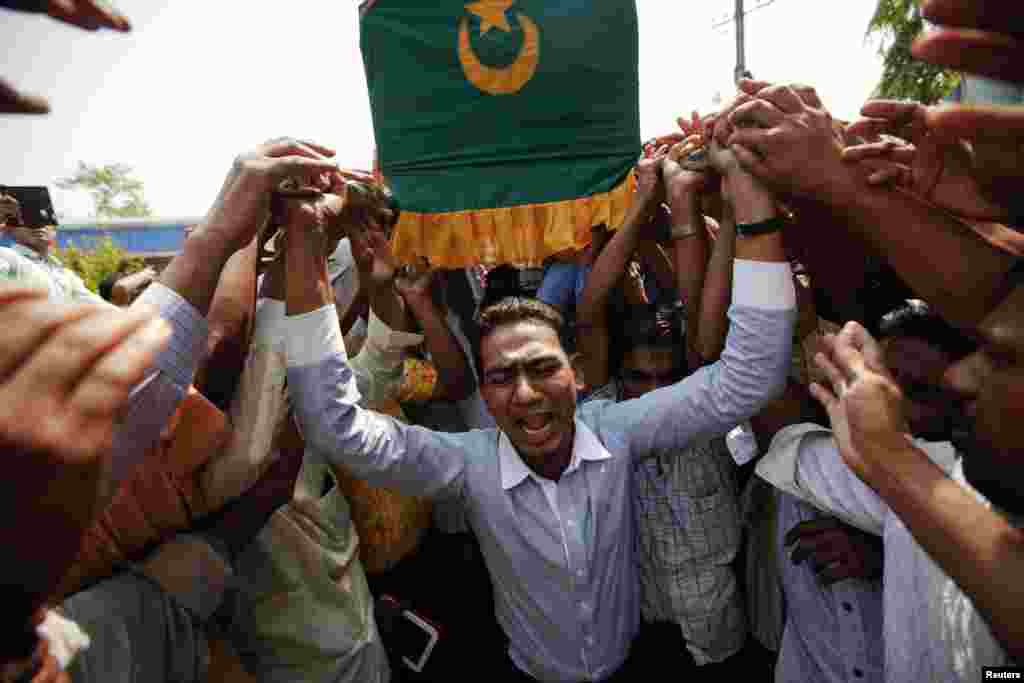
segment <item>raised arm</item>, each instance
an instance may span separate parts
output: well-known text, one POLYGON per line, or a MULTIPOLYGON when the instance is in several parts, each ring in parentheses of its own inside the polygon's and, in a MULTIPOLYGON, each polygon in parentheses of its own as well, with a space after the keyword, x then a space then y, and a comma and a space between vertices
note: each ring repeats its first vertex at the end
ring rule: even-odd
POLYGON ((437 271, 427 271, 420 273, 400 276, 396 281, 396 286, 411 314, 419 324, 427 350, 437 370, 437 377, 442 393, 435 396, 452 402, 468 398, 476 389, 474 376, 465 352, 447 323, 441 308, 436 304, 432 295, 432 285, 438 276, 437 271))
POLYGON ((171 326, 171 337, 166 349, 158 355, 153 373, 135 390, 115 434, 111 455, 107 493, 113 495, 130 470, 154 445, 188 389, 206 349, 208 330, 206 316, 225 265, 231 256, 250 243, 268 219, 272 192, 285 177, 299 176, 312 185, 338 183, 336 164, 324 156, 333 153, 314 144, 283 139, 263 145, 237 159, 226 179, 219 196, 202 224, 186 240, 182 253, 175 257, 163 272, 159 281, 147 288, 132 306, 153 309, 171 326))
POLYGON ((607 315, 608 302, 612 292, 625 273, 627 265, 641 241, 641 235, 662 195, 662 185, 658 173, 660 157, 642 160, 638 166, 638 191, 623 224, 599 254, 588 277, 577 308, 578 350, 581 356, 584 380, 589 389, 597 389, 609 381, 609 337, 607 315))
POLYGON ((706 364, 718 360, 724 348, 728 327, 728 311, 731 300, 733 264, 736 242, 736 221, 731 203, 725 202, 723 215, 717 239, 714 244, 707 268, 700 305, 698 333, 696 340, 696 350, 706 364))
MULTIPOLYGON (((690 357, 694 356, 697 349, 696 343, 701 325, 700 310, 709 252, 705 220, 700 207, 700 193, 707 185, 707 174, 684 170, 674 159, 666 157, 662 162, 662 174, 672 218, 670 233, 677 290, 686 308, 687 328, 686 339, 690 357)), ((692 362, 697 358, 688 358, 689 366, 694 367, 703 364, 692 362)))
POLYGON ((872 487, 906 526, 920 545, 970 598, 1010 656, 1016 659, 1024 655, 1024 591, 1019 578, 1024 569, 1024 533, 943 471, 905 436, 908 428, 903 418, 903 395, 882 359, 882 352, 876 341, 857 323, 848 323, 837 337, 825 337, 825 352, 816 358, 828 376, 827 386, 812 384, 812 392, 827 410, 838 440, 839 450, 850 471, 872 487))
POLYGON ((461 491, 465 450, 459 436, 438 433, 417 427, 404 425, 392 419, 358 407, 359 392, 345 353, 326 267, 324 223, 337 217, 330 217, 331 197, 317 201, 301 200, 290 201, 287 208, 288 243, 286 254, 286 350, 288 365, 288 390, 306 442, 320 456, 332 464, 341 464, 373 485, 393 488, 409 495, 430 496, 455 496, 461 491))
MULTIPOLYGON (((713 365, 702 368, 677 384, 651 392, 638 399, 604 407, 596 419, 609 436, 617 431, 629 440, 633 456, 640 458, 684 446, 697 438, 707 438, 723 434, 759 411, 767 402, 781 393, 790 361, 791 341, 796 311, 791 269, 785 257, 780 231, 741 236, 737 241, 734 271, 730 330, 721 359, 713 365)), ((759 182, 732 163, 723 170, 727 190, 734 204, 738 224, 769 226, 776 212, 774 199, 759 182)))
POLYGON ((831 118, 811 88, 772 87, 745 81, 741 86, 756 98, 738 106, 729 116, 730 123, 761 126, 734 129, 724 126, 716 128, 724 143, 739 145, 748 151, 739 157, 748 170, 777 191, 828 205, 847 227, 874 249, 920 297, 929 301, 947 320, 966 329, 975 326, 1002 298, 1005 277, 1015 259, 985 242, 966 225, 947 212, 900 191, 870 185, 861 170, 842 161, 844 143, 831 118), (920 257, 926 244, 928 258, 920 257))

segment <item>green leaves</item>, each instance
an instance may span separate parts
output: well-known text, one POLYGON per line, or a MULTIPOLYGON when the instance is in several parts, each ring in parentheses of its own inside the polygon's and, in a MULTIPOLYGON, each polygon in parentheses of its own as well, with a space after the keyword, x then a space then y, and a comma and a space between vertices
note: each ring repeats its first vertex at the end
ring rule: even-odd
POLYGON ((94 216, 98 218, 111 218, 144 217, 152 215, 152 210, 144 198, 142 181, 131 177, 132 167, 122 164, 110 164, 103 166, 93 166, 80 161, 76 173, 71 177, 59 179, 56 184, 61 189, 88 191, 91 195, 94 203, 94 216))
POLYGON ((95 241, 90 248, 80 248, 72 245, 64 249, 55 249, 55 254, 63 264, 77 273, 91 291, 96 292, 101 281, 109 275, 120 271, 130 273, 140 270, 144 267, 143 259, 136 257, 128 257, 125 251, 116 245, 108 235, 95 241))
POLYGON ((879 51, 884 58, 883 73, 874 95, 878 98, 912 100, 927 104, 934 104, 951 93, 959 82, 960 76, 956 73, 915 59, 911 54, 911 46, 914 40, 925 28, 916 0, 879 0, 875 13, 868 27, 867 37, 878 36, 881 40, 879 51))

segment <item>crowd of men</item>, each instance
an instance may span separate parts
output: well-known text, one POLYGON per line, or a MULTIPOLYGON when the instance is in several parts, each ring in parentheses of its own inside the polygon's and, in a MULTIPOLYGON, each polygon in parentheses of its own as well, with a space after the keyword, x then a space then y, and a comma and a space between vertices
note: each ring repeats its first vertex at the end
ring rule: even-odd
MULTIPOLYGON (((165 269, 109 278, 95 295, 52 254, 53 229, 27 227, 14 198, 0 197, 1 228, 16 246, 0 249, 0 443, 9 471, 0 483, 4 528, 2 681, 403 681, 492 679, 500 681, 769 680, 781 681, 978 681, 985 667, 1014 667, 1024 655, 1024 278, 1024 69, 1024 9, 996 0, 923 0, 920 11, 935 27, 913 46, 917 58, 963 71, 964 105, 869 101, 856 122, 838 123, 812 87, 742 80, 736 97, 720 111, 679 119, 680 130, 648 142, 635 170, 638 188, 623 225, 595 228, 591 247, 531 269, 481 267, 449 272, 395 264, 388 241, 402 207, 375 175, 340 168, 333 151, 308 140, 276 138, 237 156, 212 207, 165 269)), ((121 15, 89 0, 3 2, 10 10, 39 11, 84 28, 129 29, 121 15)), ((40 113, 47 106, 0 81, 3 113, 40 113)))

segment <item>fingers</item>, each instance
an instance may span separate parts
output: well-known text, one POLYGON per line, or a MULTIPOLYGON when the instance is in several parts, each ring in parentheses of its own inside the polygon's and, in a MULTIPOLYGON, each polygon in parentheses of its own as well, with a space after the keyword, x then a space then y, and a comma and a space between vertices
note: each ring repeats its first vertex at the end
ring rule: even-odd
POLYGON ((962 105, 945 105, 927 110, 926 123, 932 133, 947 139, 977 139, 980 133, 991 131, 1002 137, 1015 137, 1024 136, 1024 109, 1018 107, 991 105, 980 106, 962 105))
POLYGON ((911 169, 903 165, 893 164, 885 168, 874 171, 868 176, 867 181, 869 185, 875 186, 892 185, 909 186, 911 182, 911 169))
POLYGON ((883 159, 905 164, 911 163, 916 155, 916 148, 911 145, 900 144, 892 140, 884 140, 845 148, 842 152, 842 157, 844 161, 855 163, 871 159, 883 159))
POLYGON ((116 348, 99 359, 92 369, 75 388, 70 397, 68 408, 84 416, 100 418, 116 415, 125 403, 134 387, 143 380, 147 371, 152 367, 157 355, 170 338, 170 328, 161 318, 153 318, 126 336, 116 348))
POLYGON ((8 301, 4 302, 2 312, 4 324, 0 338, 0 379, 6 379, 25 364, 32 355, 37 353, 47 339, 62 325, 71 324, 84 317, 94 314, 102 309, 96 306, 59 306, 51 305, 46 296, 16 297, 9 295, 8 301))
POLYGON ((749 95, 758 95, 763 90, 773 86, 770 82, 751 79, 741 79, 738 84, 740 91, 749 95))
POLYGON ((855 321, 851 321, 846 324, 837 337, 836 346, 837 351, 855 350, 860 358, 864 360, 872 370, 884 370, 885 366, 881 347, 871 334, 860 324, 855 321))
POLYGON ((814 87, 802 84, 791 84, 789 87, 794 91, 806 106, 818 109, 826 109, 816 90, 814 87))
POLYGON ((841 561, 832 563, 818 572, 818 576, 824 586, 830 586, 835 583, 851 578, 857 577, 856 570, 850 567, 845 563, 841 561))
POLYGON ((119 315, 100 307, 90 308, 87 313, 60 325, 33 354, 31 363, 16 373, 15 383, 54 395, 69 395, 87 374, 91 375, 100 358, 116 347, 151 321, 159 327, 150 334, 154 334, 167 325, 145 309, 128 309, 116 311, 119 315))
POLYGON ((294 155, 320 159, 326 157, 333 157, 335 154, 334 150, 310 141, 300 140, 288 137, 280 137, 269 140, 262 145, 259 151, 260 156, 273 157, 281 157, 294 155))
MULTIPOLYGON (((655 148, 663 146, 672 146, 684 140, 690 133, 684 129, 683 132, 673 133, 658 137, 654 142, 654 146, 655 148)), ((679 121, 684 121, 680 117, 679 121)))
POLYGON ((1019 4, 1002 0, 924 0, 921 5, 922 16, 931 23, 953 27, 974 28, 1020 34, 1024 32, 1024 15, 1021 11, 1019 4))
POLYGON ((46 99, 38 96, 22 94, 4 80, 0 78, 0 114, 49 114, 50 108, 46 99))
POLYGON ((739 106, 729 115, 729 122, 735 127, 748 126, 752 124, 765 128, 769 128, 779 125, 785 118, 785 114, 767 100, 757 99, 739 106))
POLYGON ((840 528, 841 524, 835 518, 827 517, 820 518, 801 522, 793 526, 786 534, 784 538, 784 545, 788 546, 797 541, 802 535, 818 533, 828 530, 840 528))
POLYGON ((829 415, 831 420, 833 409, 838 408, 838 398, 831 390, 816 382, 812 382, 808 387, 809 392, 815 400, 819 402, 829 415))
POLYGON ((773 86, 762 90, 756 95, 760 99, 769 102, 775 106, 781 112, 787 114, 797 113, 803 110, 805 105, 804 102, 794 89, 788 86, 773 86))
POLYGON ((76 26, 83 29, 92 31, 102 28, 107 28, 118 31, 126 32, 131 30, 131 25, 124 15, 100 0, 49 0, 47 7, 47 13, 53 18, 76 26))
MULTIPOLYGON (((85 306, 70 307, 49 318, 38 304, 33 315, 21 315, 25 327, 37 325, 46 332, 43 338, 35 342, 31 354, 25 354, 0 387, 0 429, 6 440, 22 448, 44 452, 63 462, 85 462, 103 454, 113 438, 116 414, 125 404, 134 386, 139 382, 169 338, 171 328, 146 310, 85 306)), ((12 308, 4 307, 4 324, 10 323, 12 308)), ((45 306, 56 307, 51 302, 42 302, 45 306)))
MULTIPOLYGON (((298 155, 292 155, 270 159, 269 173, 277 180, 294 177, 299 177, 312 186, 322 187, 322 174, 327 173, 331 174, 337 173, 338 169, 336 162, 328 159, 314 158, 298 155)), ((334 190, 333 186, 324 190, 334 190)))
POLYGON ((830 389, 833 395, 837 397, 843 394, 847 385, 847 379, 843 371, 834 359, 837 352, 833 346, 826 346, 829 350, 828 354, 819 351, 814 357, 815 364, 824 374, 830 385, 830 389))
POLYGON ((735 142, 729 146, 740 165, 750 173, 759 178, 767 178, 771 176, 771 172, 761 157, 755 152, 753 148, 739 142, 735 142))
POLYGON ((894 129, 913 124, 916 120, 923 121, 926 108, 919 103, 896 100, 879 99, 867 101, 862 107, 860 112, 863 116, 873 119, 879 119, 888 122, 894 129))
POLYGON ((913 57, 944 67, 1010 82, 1024 83, 1024 36, 1016 37, 1004 34, 968 29, 950 28, 928 33, 916 40, 912 47, 913 57))

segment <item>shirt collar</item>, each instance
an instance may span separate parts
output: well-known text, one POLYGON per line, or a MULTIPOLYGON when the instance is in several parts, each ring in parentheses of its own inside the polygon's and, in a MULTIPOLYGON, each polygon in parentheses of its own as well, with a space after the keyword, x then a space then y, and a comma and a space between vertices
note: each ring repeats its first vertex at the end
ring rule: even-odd
MULTIPOLYGON (((517 486, 529 477, 538 478, 536 474, 527 466, 518 453, 505 433, 501 432, 499 438, 499 464, 503 490, 509 490, 517 486)), ((577 419, 575 423, 575 433, 570 463, 565 472, 571 472, 579 468, 582 461, 599 461, 608 459, 612 456, 592 431, 587 426, 577 419)))
POLYGON ((56 257, 51 254, 47 254, 45 257, 40 255, 33 250, 18 243, 13 244, 13 250, 25 257, 36 262, 44 262, 59 266, 64 266, 56 257))

